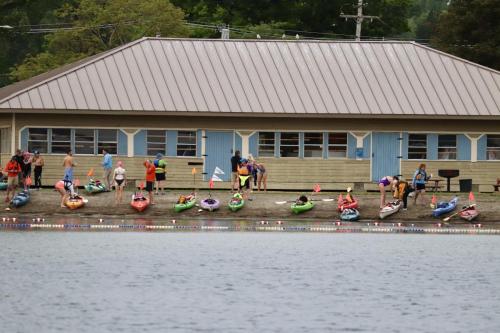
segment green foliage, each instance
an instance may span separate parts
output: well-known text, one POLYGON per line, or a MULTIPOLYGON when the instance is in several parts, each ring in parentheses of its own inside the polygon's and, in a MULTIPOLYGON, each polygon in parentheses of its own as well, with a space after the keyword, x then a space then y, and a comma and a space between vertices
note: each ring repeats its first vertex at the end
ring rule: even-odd
POLYGON ((440 16, 436 31, 431 43, 439 49, 478 63, 500 70, 500 8, 498 0, 453 0, 447 11, 440 16))
POLYGON ((190 33, 183 23, 184 13, 166 0, 81 0, 77 5, 65 4, 54 13, 59 22, 69 23, 78 30, 61 30, 46 36, 45 41, 44 51, 33 56, 29 56, 19 65, 14 68, 11 73, 13 79, 22 80, 69 62, 113 48, 144 36, 153 36, 158 34, 171 37, 186 36, 190 33))

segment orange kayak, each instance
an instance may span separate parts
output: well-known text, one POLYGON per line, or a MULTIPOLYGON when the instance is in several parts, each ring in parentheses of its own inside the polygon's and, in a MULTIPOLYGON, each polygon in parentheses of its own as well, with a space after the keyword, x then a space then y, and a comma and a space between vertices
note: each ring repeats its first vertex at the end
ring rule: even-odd
POLYGON ((141 212, 145 210, 149 205, 150 204, 149 199, 141 195, 134 195, 130 204, 133 208, 139 212, 141 212))
POLYGON ((71 197, 65 201, 65 205, 70 209, 72 210, 77 209, 84 206, 85 202, 85 200, 83 197, 77 196, 72 198, 71 197))

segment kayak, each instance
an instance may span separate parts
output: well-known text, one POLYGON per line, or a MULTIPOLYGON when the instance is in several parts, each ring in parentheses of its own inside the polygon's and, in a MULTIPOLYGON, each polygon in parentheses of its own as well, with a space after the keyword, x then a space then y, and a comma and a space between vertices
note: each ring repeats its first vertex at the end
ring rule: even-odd
POLYGON ((68 198, 65 202, 65 204, 68 208, 72 210, 80 208, 84 206, 86 200, 82 197, 77 195, 76 196, 68 198))
POLYGON ((297 214, 305 212, 310 210, 315 206, 313 201, 310 200, 302 204, 293 203, 291 206, 291 209, 293 213, 297 214))
POLYGON ((13 198, 10 203, 10 206, 13 207, 20 207, 25 205, 29 202, 30 198, 30 195, 28 191, 24 190, 23 190, 13 197, 13 198))
POLYGON ((345 209, 341 212, 340 217, 341 220, 346 221, 356 221, 360 218, 360 214, 358 210, 353 208, 348 208, 350 209, 345 209))
POLYGON ((106 187, 105 186, 102 182, 98 181, 90 181, 89 183, 84 186, 86 191, 91 194, 104 192, 106 191, 106 187))
POLYGON ((433 217, 438 217, 449 212, 454 211, 458 203, 458 197, 455 197, 452 199, 448 202, 439 202, 436 207, 437 208, 433 210, 432 216, 433 214, 433 217))
POLYGON ((7 182, 0 182, 0 190, 6 190, 8 186, 7 182))
POLYGON ((229 202, 228 205, 229 209, 234 212, 239 210, 244 207, 245 202, 242 197, 241 194, 237 193, 236 193, 229 202))
POLYGON ((191 208, 195 205, 196 201, 196 197, 193 197, 191 200, 187 201, 184 203, 176 203, 174 206, 175 213, 176 212, 180 212, 191 208))
POLYGON ((145 197, 141 194, 134 194, 133 196, 132 194, 132 199, 130 203, 131 206, 139 212, 141 212, 145 210, 149 205, 150 203, 149 199, 145 197))
POLYGON ((397 200, 386 204, 382 209, 380 209, 379 215, 380 219, 383 219, 389 216, 398 212, 403 206, 403 202, 401 200, 397 200))
POLYGON ((354 198, 352 202, 347 200, 348 199, 344 199, 338 202, 338 206, 337 208, 338 212, 341 212, 346 209, 357 209, 358 207, 358 200, 354 198))
POLYGON ((479 211, 474 207, 476 206, 469 206, 469 207, 459 213, 460 218, 470 222, 471 221, 477 218, 479 214, 479 211))
POLYGON ((210 211, 210 212, 216 210, 220 207, 220 202, 218 199, 210 198, 212 197, 201 200, 200 205, 202 209, 210 211))

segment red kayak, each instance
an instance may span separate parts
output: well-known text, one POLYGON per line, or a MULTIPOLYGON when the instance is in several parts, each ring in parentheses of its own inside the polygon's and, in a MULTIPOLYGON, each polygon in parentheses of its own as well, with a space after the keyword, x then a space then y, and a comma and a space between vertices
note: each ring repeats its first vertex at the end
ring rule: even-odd
POLYGON ((132 200, 130 204, 131 206, 139 212, 141 212, 145 210, 149 205, 150 204, 149 199, 145 197, 140 193, 137 193, 132 196, 132 200))
POLYGON ((358 207, 358 203, 357 199, 353 199, 353 201, 350 201, 346 199, 342 199, 344 200, 338 201, 338 209, 337 207, 338 212, 341 212, 346 209, 357 209, 358 207))
POLYGON ((460 218, 470 222, 471 221, 475 219, 479 214, 478 210, 474 207, 476 206, 471 206, 466 209, 460 212, 459 214, 460 218))

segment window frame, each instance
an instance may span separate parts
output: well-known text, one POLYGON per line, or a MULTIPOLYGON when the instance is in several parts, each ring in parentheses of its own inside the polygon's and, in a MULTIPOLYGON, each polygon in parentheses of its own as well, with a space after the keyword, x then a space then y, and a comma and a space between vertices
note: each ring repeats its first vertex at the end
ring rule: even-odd
MULTIPOLYGON (((167 131, 165 130, 151 129, 147 129, 146 132, 146 155, 149 156, 156 156, 160 152, 163 156, 167 156, 167 142, 168 138, 167 137, 167 131), (162 132, 163 134, 163 142, 157 142, 149 141, 150 139, 150 132, 162 132), (150 144, 155 145, 159 145, 157 146, 163 145, 163 147, 161 151, 156 151, 158 152, 152 153, 149 150, 154 148, 150 148, 150 144)), ((159 136, 151 136, 154 137, 162 137, 158 135, 159 136)), ((159 149, 161 148, 157 148, 155 149, 159 149)))
POLYGON ((96 137, 97 137, 96 129, 88 128, 73 128, 72 131, 72 150, 74 154, 74 155, 85 156, 91 156, 98 155, 98 151, 96 155, 97 143, 96 137), (76 132, 79 130, 89 130, 93 131, 93 153, 89 154, 90 153, 78 153, 77 150, 77 142, 85 142, 83 141, 77 141, 76 136, 76 132))
POLYGON ((99 155, 101 153, 102 149, 106 149, 111 155, 118 155, 118 137, 119 137, 118 133, 119 129, 110 129, 103 128, 99 129, 96 129, 96 138, 97 136, 96 143, 96 148, 95 155, 99 155), (107 141, 101 141, 100 138, 100 132, 102 131, 114 131, 116 136, 116 137, 115 141, 105 140, 107 141), (111 144, 115 144, 116 146, 116 151, 114 154, 113 152, 108 149, 110 148, 102 147, 99 145, 102 143, 111 144))
POLYGON ((258 132, 257 143, 257 153, 259 157, 275 157, 276 147, 276 132, 264 131, 260 131, 258 132), (266 143, 261 143, 261 139, 260 135, 263 134, 272 134, 272 144, 266 143), (261 150, 261 147, 272 147, 272 155, 262 154, 263 150, 261 150))
POLYGON ((300 158, 300 154, 301 138, 300 132, 291 131, 289 132, 280 132, 279 144, 279 157, 282 158, 300 158), (296 134, 297 136, 297 144, 282 144, 283 136, 283 134, 296 134), (296 147, 297 149, 297 156, 283 156, 282 151, 282 147, 296 147))
MULTIPOLYGON (((322 132, 303 132, 303 139, 302 143, 303 147, 303 157, 308 159, 315 158, 323 158, 324 150, 324 133, 322 132), (307 147, 319 147, 320 149, 320 156, 306 156, 307 147), (321 143, 306 143, 306 136, 311 134, 320 136, 321 143)), ((314 152, 319 150, 311 150, 311 152, 314 152)))
MULTIPOLYGON (((177 130, 176 147, 176 157, 187 158, 195 158, 197 157, 198 147, 198 131, 196 130, 177 130), (190 132, 194 133, 194 144, 192 143, 180 143, 179 141, 180 135, 178 135, 182 132, 190 132), (187 155, 189 156, 183 155, 179 155, 179 146, 194 146, 194 155, 187 155)), ((192 138, 191 135, 190 138, 192 138)))
POLYGON ((408 133, 408 140, 407 155, 407 159, 410 160, 427 160, 428 158, 428 137, 426 133, 408 133), (411 152, 411 148, 417 149, 421 149, 422 147, 420 146, 410 145, 412 135, 419 136, 424 136, 425 138, 425 146, 424 144, 425 152, 425 157, 421 158, 413 158, 409 156, 412 154, 418 154, 418 152, 411 152))
POLYGON ((50 128, 50 133, 49 150, 48 154, 57 154, 62 155, 67 154, 68 150, 72 150, 72 152, 74 147, 73 142, 73 129, 69 128, 50 128), (58 140, 54 140, 54 130, 68 130, 69 132, 69 141, 58 140), (65 149, 67 150, 63 152, 53 152, 53 144, 54 142, 67 143, 69 143, 69 149, 65 149))
POLYGON ((348 157, 348 137, 349 133, 347 132, 327 132, 327 147, 326 145, 327 150, 326 154, 328 159, 347 159, 348 157), (345 156, 331 156, 330 153, 330 147, 345 147, 345 156), (341 134, 345 135, 345 144, 333 143, 332 145, 330 142, 330 135, 338 135, 341 134))
POLYGON ((500 146, 498 147, 491 147, 488 145, 489 137, 492 136, 496 138, 494 139, 500 140, 500 134, 486 134, 486 160, 489 161, 500 161, 500 146), (496 151, 496 154, 497 158, 491 159, 490 157, 490 153, 496 151))
POLYGON ((28 151, 33 152, 31 151, 38 150, 43 154, 48 154, 50 150, 49 143, 50 143, 51 135, 51 129, 47 128, 37 127, 28 127, 28 136, 27 143, 28 151), (32 129, 44 130, 47 132, 45 133, 46 139, 44 140, 30 140, 30 132, 32 129), (45 142, 45 152, 40 149, 30 149, 30 142, 45 142))
POLYGON ((458 154, 458 146, 457 148, 458 139, 456 134, 438 134, 437 147, 437 160, 446 161, 448 160, 453 161, 457 160, 458 154), (442 137, 445 136, 455 137, 455 146, 441 146, 440 143, 440 137, 442 137), (454 152, 446 152, 449 154, 451 153, 455 155, 454 158, 450 158, 444 159, 445 158, 440 158, 440 149, 454 149, 454 152))

